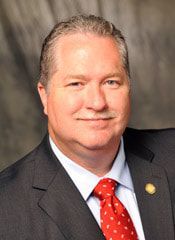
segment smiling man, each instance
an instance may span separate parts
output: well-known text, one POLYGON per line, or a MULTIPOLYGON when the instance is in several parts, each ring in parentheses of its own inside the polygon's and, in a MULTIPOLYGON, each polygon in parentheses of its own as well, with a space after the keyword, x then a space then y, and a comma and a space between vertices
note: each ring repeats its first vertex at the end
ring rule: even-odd
POLYGON ((55 48, 55 61, 57 64, 55 72, 52 75, 46 87, 39 81, 38 88, 44 107, 45 114, 48 115, 48 126, 50 137, 61 151, 72 160, 100 176, 105 175, 110 169, 120 143, 121 136, 127 124, 130 110, 130 89, 129 78, 124 68, 121 58, 118 45, 113 37, 105 36, 100 36, 92 32, 73 32, 68 35, 60 37, 55 48))
POLYGON ((127 47, 123 35, 113 24, 99 17, 79 15, 55 25, 53 29, 44 42, 41 55, 40 79, 38 85, 38 90, 48 122, 48 133, 40 145, 24 158, 1 173, 0 178, 0 235, 2 239, 22 239, 95 240, 117 240, 121 239, 128 240, 174 240, 174 224, 173 207, 175 203, 174 194, 174 181, 175 173, 173 159, 175 155, 174 130, 136 130, 127 128, 130 112, 130 79, 127 47))

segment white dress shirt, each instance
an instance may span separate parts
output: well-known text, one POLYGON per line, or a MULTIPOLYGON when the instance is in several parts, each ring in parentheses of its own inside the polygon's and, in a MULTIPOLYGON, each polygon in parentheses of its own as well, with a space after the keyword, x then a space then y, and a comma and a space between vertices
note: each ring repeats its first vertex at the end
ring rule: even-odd
POLYGON ((127 209, 134 224, 137 233, 140 240, 145 240, 143 229, 137 202, 130 173, 128 166, 125 160, 124 146, 122 137, 119 150, 115 160, 111 169, 105 176, 99 177, 91 172, 82 167, 64 155, 57 147, 54 143, 50 137, 51 147, 56 156, 59 160, 69 175, 79 191, 89 207, 97 222, 100 227, 100 204, 99 199, 93 196, 92 193, 95 187, 102 178, 109 178, 113 179, 118 182, 118 186, 116 189, 116 195, 127 209))

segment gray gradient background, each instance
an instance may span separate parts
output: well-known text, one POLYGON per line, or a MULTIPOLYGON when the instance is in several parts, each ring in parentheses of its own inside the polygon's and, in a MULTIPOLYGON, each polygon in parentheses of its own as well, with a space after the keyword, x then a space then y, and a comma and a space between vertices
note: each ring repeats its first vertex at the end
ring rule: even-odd
POLYGON ((46 130, 46 122, 42 113, 42 109, 39 98, 36 91, 36 85, 38 77, 38 65, 41 45, 44 38, 58 20, 77 14, 83 13, 100 15, 113 22, 116 26, 122 30, 125 36, 129 47, 132 84, 132 113, 131 120, 129 125, 136 128, 162 128, 175 127, 175 110, 174 106, 175 98, 175 0, 69 0, 0 0, 0 157, 0 170, 14 162, 32 149, 35 145, 39 143, 46 130))

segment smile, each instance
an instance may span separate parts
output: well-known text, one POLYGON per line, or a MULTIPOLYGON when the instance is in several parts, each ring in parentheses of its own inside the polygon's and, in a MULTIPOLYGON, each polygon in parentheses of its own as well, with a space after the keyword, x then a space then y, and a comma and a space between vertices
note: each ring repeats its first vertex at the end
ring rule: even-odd
POLYGON ((107 121, 112 119, 114 118, 80 118, 76 120, 88 121, 90 122, 90 121, 94 122, 99 121, 107 121))
POLYGON ((89 118, 87 119, 79 119, 82 123, 87 124, 87 126, 97 129, 103 129, 109 126, 109 121, 110 123, 111 118, 103 119, 105 118, 95 118, 89 119, 89 118))

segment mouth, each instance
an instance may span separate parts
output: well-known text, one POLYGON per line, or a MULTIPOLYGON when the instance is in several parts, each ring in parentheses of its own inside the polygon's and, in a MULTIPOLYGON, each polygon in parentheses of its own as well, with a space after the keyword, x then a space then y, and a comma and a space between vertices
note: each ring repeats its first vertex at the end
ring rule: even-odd
POLYGON ((78 120, 92 121, 105 120, 109 120, 111 118, 83 118, 78 120))
POLYGON ((83 122, 85 124, 87 124, 87 126, 98 129, 103 129, 107 127, 108 127, 108 126, 110 122, 110 120, 114 119, 112 118, 84 118, 80 119, 77 119, 83 122))
POLYGON ((94 112, 90 113, 92 112, 82 113, 77 113, 75 116, 75 117, 77 120, 88 121, 105 121, 113 119, 117 117, 117 116, 116 112, 110 111, 112 112, 102 112, 98 113, 94 112))
POLYGON ((91 122, 102 121, 107 121, 112 119, 114 118, 78 118, 77 120, 87 121, 88 122, 93 121, 91 122))

